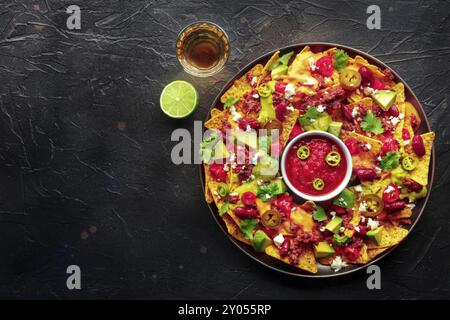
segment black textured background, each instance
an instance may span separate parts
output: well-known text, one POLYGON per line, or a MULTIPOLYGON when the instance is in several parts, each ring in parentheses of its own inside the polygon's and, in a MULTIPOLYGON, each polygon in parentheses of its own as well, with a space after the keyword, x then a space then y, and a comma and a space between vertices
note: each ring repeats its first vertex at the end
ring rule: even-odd
POLYGON ((152 1, 46 0, 24 1, 2 0, 0 6, 0 298, 303 298, 450 298, 449 177, 450 171, 449 110, 450 5, 449 1, 231 1, 152 1), (328 41, 352 46, 370 53, 387 63, 405 79, 421 100, 437 135, 436 150, 437 174, 428 207, 413 233, 401 246, 379 264, 382 270, 382 291, 368 291, 365 285, 366 273, 328 280, 302 280, 278 274, 259 265, 243 254, 219 231, 204 202, 196 165, 176 166, 170 163, 171 133, 177 127, 193 129, 193 120, 203 120, 214 97, 229 78, 242 67, 263 53, 282 46, 307 41, 328 41), (186 76, 176 58, 174 44, 178 33, 183 26, 199 19, 208 19, 221 25, 230 36, 232 52, 225 69, 215 77, 202 79, 186 76), (201 106, 194 115, 183 121, 168 120, 159 109, 159 95, 164 85, 175 79, 186 79, 197 87, 201 96, 201 106), (82 31, 69 31, 66 27, 66 6, 77 4, 82 8, 82 31), (80 265, 82 272, 82 290, 67 291, 65 270, 69 264, 80 265), (382 30, 367 30, 366 9, 370 3, 381 6, 382 30))

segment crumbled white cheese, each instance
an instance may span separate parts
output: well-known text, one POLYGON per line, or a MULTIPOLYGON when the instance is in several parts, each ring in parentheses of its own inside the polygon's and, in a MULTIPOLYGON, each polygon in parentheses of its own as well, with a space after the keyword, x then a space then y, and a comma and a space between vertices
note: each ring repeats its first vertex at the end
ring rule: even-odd
POLYGON ((336 272, 337 272, 343 268, 347 266, 347 263, 345 261, 344 262, 340 256, 336 256, 333 260, 331 266, 332 269, 336 272))
POLYGON ((355 226, 354 229, 356 231, 359 233, 361 232, 361 230, 359 226, 355 226))
POLYGON ((311 78, 303 82, 303 85, 308 86, 312 86, 316 84, 316 80, 315 80, 311 78))
POLYGON ((229 171, 229 167, 226 163, 223 168, 224 171, 227 172, 229 171))
POLYGON ((366 219, 364 216, 360 216, 360 221, 361 223, 365 223, 366 219))
POLYGON ((333 80, 329 77, 324 77, 324 81, 328 83, 332 81, 333 80))
POLYGON ((323 112, 326 110, 326 106, 324 106, 320 104, 321 105, 319 105, 316 107, 317 111, 322 113, 323 112))
POLYGON ((372 89, 374 88, 368 87, 364 87, 363 91, 365 95, 370 95, 376 91, 377 90, 372 89))
POLYGON ((311 70, 313 71, 317 68, 315 64, 315 61, 313 57, 309 57, 308 60, 309 65, 311 70))
POLYGON ((372 145, 370 143, 366 143, 366 145, 365 145, 367 149, 367 150, 371 150, 372 149, 372 145))
POLYGON ((292 207, 291 210, 291 212, 293 212, 297 210, 297 208, 296 207, 292 207))
POLYGON ((290 111, 295 111, 295 108, 291 105, 290 105, 285 108, 290 111))
POLYGON ((354 91, 359 95, 361 94, 359 93, 361 93, 359 88, 354 91))
POLYGON ((333 219, 336 215, 336 212, 335 211, 331 211, 330 214, 332 217, 333 219))
POLYGON ((233 152, 231 152, 229 159, 229 160, 232 164, 234 162, 236 158, 236 154, 233 152))
POLYGON ((359 205, 359 212, 366 212, 367 210, 367 203, 364 201, 362 201, 359 205))
POLYGON ((251 180, 255 179, 255 177, 252 173, 249 178, 251 180))
POLYGON ((377 161, 381 162, 382 160, 381 156, 378 156, 377 159, 377 161))
POLYGON ((216 191, 213 192, 214 195, 218 196, 218 192, 216 191))
POLYGON ((321 232, 325 232, 326 230, 325 226, 323 226, 319 228, 320 233, 321 232))
POLYGON ((405 114, 404 113, 400 113, 398 117, 400 120, 404 119, 405 118, 405 114))
POLYGON ((404 143, 405 147, 407 145, 409 145, 410 141, 409 140, 405 140, 404 143))
POLYGON ((386 189, 384 191, 385 194, 387 194, 391 193, 396 190, 392 185, 388 185, 386 189))
POLYGON ((275 237, 274 236, 273 240, 276 246, 280 247, 282 245, 285 240, 284 236, 280 233, 275 237))
POLYGON ((391 120, 392 125, 396 126, 400 121, 401 120, 397 117, 393 117, 391 120))
POLYGON ((359 112, 359 107, 354 107, 352 111, 352 117, 354 118, 358 116, 359 112))
POLYGON ((241 114, 240 114, 237 112, 232 112, 232 120, 236 122, 241 118, 242 118, 241 114))
POLYGON ((382 169, 378 167, 375 167, 375 172, 376 174, 380 174, 382 171, 382 169))
POLYGON ((257 84, 257 79, 258 81, 257 77, 253 77, 251 81, 251 85, 253 86, 257 84))
POLYGON ((250 132, 252 129, 250 125, 247 125, 245 130, 246 132, 250 132))
POLYGON ((410 204, 406 204, 406 207, 410 208, 411 210, 415 208, 416 205, 412 203, 408 203, 410 204))
POLYGON ((237 164, 236 163, 232 163, 231 166, 234 170, 237 166, 237 164))
POLYGON ((258 99, 259 97, 260 96, 256 93, 252 95, 253 98, 258 99))
POLYGON ((359 193, 362 192, 363 192, 362 186, 360 185, 356 185, 355 187, 354 185, 354 190, 359 193))
POLYGON ((341 232, 341 233, 345 231, 345 227, 340 227, 339 231, 341 232))
POLYGON ((288 99, 292 97, 294 94, 295 96, 295 88, 293 84, 289 83, 288 83, 285 88, 285 98, 288 99))
POLYGON ((368 218, 367 225, 371 230, 377 229, 379 226, 379 221, 371 219, 372 218, 368 218))
POLYGON ((239 194, 235 192, 233 192, 228 195, 230 196, 234 196, 232 197, 237 196, 239 195, 239 194))
POLYGON ((258 186, 260 186, 264 183, 263 182, 262 180, 258 180, 257 183, 258 186))

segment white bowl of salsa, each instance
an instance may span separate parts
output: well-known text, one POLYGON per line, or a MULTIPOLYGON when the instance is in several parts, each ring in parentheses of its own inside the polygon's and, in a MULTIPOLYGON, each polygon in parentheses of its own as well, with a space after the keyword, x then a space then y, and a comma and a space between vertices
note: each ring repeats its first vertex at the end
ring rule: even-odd
POLYGON ((283 179, 289 188, 298 196, 306 200, 317 201, 327 201, 339 195, 348 184, 352 173, 352 162, 350 152, 342 141, 334 135, 323 131, 307 131, 297 136, 288 143, 283 153, 281 161, 281 171, 283 179))

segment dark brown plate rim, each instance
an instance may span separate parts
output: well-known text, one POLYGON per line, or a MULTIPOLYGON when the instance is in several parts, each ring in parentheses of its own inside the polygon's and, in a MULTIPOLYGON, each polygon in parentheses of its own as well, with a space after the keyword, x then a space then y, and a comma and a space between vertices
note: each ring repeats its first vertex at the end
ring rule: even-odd
MULTIPOLYGON (((420 200, 421 206, 413 210, 412 223, 408 230, 407 236, 399 243, 366 264, 362 265, 351 264, 341 271, 334 272, 330 269, 327 273, 321 273, 320 269, 317 274, 312 274, 279 261, 262 253, 258 253, 246 244, 240 242, 229 235, 221 219, 218 218, 217 208, 213 207, 211 204, 207 204, 214 219, 222 231, 241 251, 254 260, 268 268, 282 273, 298 277, 311 278, 327 278, 347 275, 362 270, 386 257, 408 237, 421 217, 429 198, 431 192, 434 179, 435 169, 435 153, 433 144, 431 159, 431 167, 428 178, 428 190, 427 195, 424 199, 420 200), (264 257, 267 261, 263 261, 264 257)), ((221 105, 220 98, 233 83, 237 79, 250 70, 255 64, 259 63, 263 64, 277 51, 284 52, 294 50, 297 52, 306 46, 310 46, 313 52, 315 47, 323 47, 319 50, 323 50, 334 47, 345 50, 353 56, 359 55, 367 59, 370 63, 390 70, 397 80, 403 83, 405 87, 405 96, 417 109, 421 118, 421 126, 418 130, 423 133, 431 131, 430 125, 422 105, 417 97, 407 83, 390 67, 378 59, 367 53, 349 46, 339 44, 323 42, 309 42, 290 45, 268 52, 253 60, 244 67, 229 80, 214 100, 209 110, 216 106, 221 105)), ((204 193, 205 190, 203 164, 199 165, 201 185, 204 193)), ((210 110, 205 119, 209 119, 210 115, 210 110)))

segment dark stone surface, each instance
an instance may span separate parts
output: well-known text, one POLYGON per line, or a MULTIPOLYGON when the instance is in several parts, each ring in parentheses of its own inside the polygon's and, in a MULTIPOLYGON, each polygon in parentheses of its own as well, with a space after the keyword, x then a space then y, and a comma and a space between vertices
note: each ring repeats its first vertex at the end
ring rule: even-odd
POLYGON ((450 298, 449 186, 450 164, 449 115, 450 5, 448 1, 375 1, 382 9, 382 30, 368 30, 366 26, 366 8, 373 1, 224 1, 112 1, 2 0, 0 8, 0 298, 302 298, 450 298), (262 267, 243 254, 219 231, 204 202, 196 165, 176 166, 170 163, 171 133, 177 127, 192 129, 194 120, 203 120, 214 97, 231 76, 254 58, 278 47, 305 41, 325 41, 346 44, 368 52, 386 62, 408 82, 421 100, 436 133, 437 174, 428 207, 413 233, 401 246, 379 264, 382 270, 382 291, 366 290, 364 272, 332 280, 304 280, 281 275, 262 267), (224 71, 212 78, 200 79, 186 75, 176 59, 174 47, 178 32, 184 25, 199 19, 208 19, 221 25, 229 34, 233 51, 224 71), (165 117, 159 109, 159 95, 164 85, 175 79, 186 79, 197 86, 201 96, 201 106, 194 115, 183 121, 174 121, 165 117), (77 3, 82 9, 82 31, 69 31, 66 27, 66 6, 77 3), (66 267, 71 264, 80 265, 82 272, 82 290, 69 291, 66 287, 66 267))

